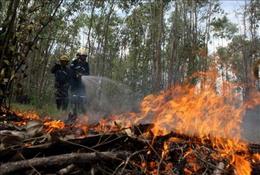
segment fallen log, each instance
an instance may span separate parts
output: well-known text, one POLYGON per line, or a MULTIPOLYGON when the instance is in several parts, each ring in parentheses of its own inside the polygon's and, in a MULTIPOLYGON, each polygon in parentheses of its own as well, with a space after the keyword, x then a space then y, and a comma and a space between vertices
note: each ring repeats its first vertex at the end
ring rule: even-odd
POLYGON ((102 160, 103 161, 112 161, 110 160, 124 161, 130 154, 127 152, 123 152, 117 151, 119 152, 104 152, 84 153, 73 153, 54 156, 45 157, 39 158, 32 158, 32 159, 13 162, 7 163, 0 165, 0 175, 3 175, 26 169, 33 168, 31 167, 37 168, 42 167, 47 168, 53 166, 64 166, 72 164, 82 163, 87 164, 93 164, 98 162, 102 160))
POLYGON ((18 148, 12 149, 14 148, 7 149, 0 151, 0 155, 1 159, 0 162, 4 163, 8 161, 13 161, 22 160, 16 153, 22 154, 25 159, 29 159, 34 157, 40 153, 40 155, 49 156, 55 155, 64 154, 75 152, 82 149, 82 152, 93 152, 93 150, 102 151, 110 151, 115 149, 119 150, 130 151, 136 151, 144 148, 147 143, 141 139, 130 137, 126 135, 120 134, 103 134, 101 135, 97 135, 74 139, 66 140, 57 140, 38 145, 25 147, 21 146, 18 148))

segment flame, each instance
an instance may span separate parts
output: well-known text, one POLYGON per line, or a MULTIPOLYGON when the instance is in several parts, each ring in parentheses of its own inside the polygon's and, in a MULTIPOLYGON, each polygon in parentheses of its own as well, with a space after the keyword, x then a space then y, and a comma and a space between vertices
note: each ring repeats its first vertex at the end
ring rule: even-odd
POLYGON ((256 161, 260 161, 260 154, 258 153, 257 153, 253 155, 254 160, 256 161))
POLYGON ((169 152, 169 143, 168 142, 164 142, 163 147, 161 158, 162 157, 163 159, 166 155, 167 157, 167 155, 169 152))
POLYGON ((62 129, 66 126, 65 125, 64 122, 63 122, 59 120, 53 120, 51 121, 45 121, 44 124, 45 127, 47 132, 49 133, 55 130, 62 129))
MULTIPOLYGON (((215 70, 207 73, 196 74, 201 76, 200 82, 196 85, 192 86, 189 84, 173 87, 156 95, 153 94, 146 96, 140 104, 141 112, 135 115, 142 117, 137 118, 135 122, 139 123, 148 122, 152 122, 155 126, 152 131, 155 136, 164 135, 172 131, 198 137, 203 141, 209 140, 212 142, 214 149, 218 151, 223 158, 229 160, 230 165, 234 166, 236 174, 241 175, 249 175, 251 171, 247 144, 241 140, 241 122, 246 108, 259 102, 259 98, 252 100, 251 104, 242 103, 241 96, 240 94, 236 92, 237 85, 227 82, 222 82, 222 87, 217 82, 218 75, 215 70), (245 153, 245 155, 237 155, 236 153, 241 151, 245 153)), ((197 164, 192 165, 194 170, 198 169, 197 164)))
POLYGON ((34 111, 21 111, 16 109, 14 112, 16 116, 17 116, 23 120, 17 122, 13 122, 18 126, 22 126, 26 125, 28 121, 33 120, 40 120, 40 116, 34 111))
POLYGON ((39 120, 40 118, 40 116, 34 111, 26 111, 24 112, 17 110, 15 112, 16 115, 24 120, 39 120))
MULTIPOLYGON (((241 99, 241 94, 237 93, 237 89, 238 85, 227 82, 223 82, 219 83, 217 71, 212 71, 204 73, 199 73, 194 76, 199 76, 197 85, 191 85, 187 83, 183 85, 178 85, 158 94, 153 94, 146 96, 140 104, 140 113, 130 113, 113 116, 109 119, 104 119, 100 120, 97 126, 88 126, 88 116, 80 118, 74 126, 82 129, 86 135, 90 128, 98 132, 117 132, 124 128, 129 127, 133 124, 144 123, 153 123, 152 132, 154 136, 158 136, 167 134, 171 132, 181 133, 190 136, 194 136, 200 139, 201 143, 210 143, 214 152, 210 155, 219 162, 226 162, 225 167, 234 167, 234 173, 238 175, 248 175, 252 172, 250 162, 259 162, 260 158, 259 154, 250 155, 248 148, 248 144, 242 140, 241 135, 242 130, 241 123, 244 115, 247 108, 253 107, 260 103, 260 94, 255 95, 250 102, 244 103, 241 99)), ((193 174, 201 168, 192 149, 191 149, 182 156, 188 161, 188 167, 185 168, 185 174, 193 174)), ((62 121, 56 120, 45 120, 44 125, 47 132, 52 132, 56 130, 62 129, 66 126, 62 121)), ((169 153, 171 143, 183 142, 180 138, 173 137, 163 143, 161 157, 166 158, 169 153)), ((158 162, 152 161, 150 162, 142 162, 141 167, 153 174, 157 173, 158 162)), ((25 119, 33 119, 40 120, 40 117, 32 113, 27 114, 21 114, 21 116, 26 116, 25 119)), ((170 169, 174 166, 170 162, 164 170, 170 169)))
POLYGON ((46 130, 46 132, 50 133, 51 132, 55 130, 62 129, 65 127, 65 123, 59 120, 52 120, 48 118, 42 119, 40 117, 37 113, 38 112, 32 111, 28 111, 22 112, 16 109, 15 114, 23 120, 19 122, 14 122, 19 126, 26 125, 28 121, 32 120, 36 120, 43 121, 44 124, 43 124, 46 130))
POLYGON ((236 174, 241 175, 250 175, 251 173, 251 166, 249 161, 245 159, 245 157, 237 155, 235 156, 234 157, 234 161, 233 165, 235 166, 235 170, 236 174))
POLYGON ((152 121, 156 126, 154 129, 154 134, 159 136, 159 130, 165 134, 170 131, 175 130, 176 132, 188 134, 193 135, 195 134, 200 136, 211 135, 216 135, 225 137, 227 136, 235 138, 240 138, 240 130, 239 126, 241 122, 242 108, 231 105, 233 102, 226 98, 219 96, 211 89, 207 89, 199 94, 196 93, 196 89, 194 87, 187 90, 184 96, 176 96, 175 93, 178 94, 181 90, 181 86, 177 88, 171 89, 168 92, 159 94, 158 96, 149 96, 145 98, 141 105, 142 107, 142 116, 147 116, 152 115, 153 117, 152 121), (171 92, 175 92, 172 95, 171 92))
POLYGON ((84 135, 87 135, 89 130, 89 124, 88 126, 89 116, 85 115, 83 117, 82 115, 79 119, 78 117, 75 123, 75 128, 80 128, 83 132, 84 135))

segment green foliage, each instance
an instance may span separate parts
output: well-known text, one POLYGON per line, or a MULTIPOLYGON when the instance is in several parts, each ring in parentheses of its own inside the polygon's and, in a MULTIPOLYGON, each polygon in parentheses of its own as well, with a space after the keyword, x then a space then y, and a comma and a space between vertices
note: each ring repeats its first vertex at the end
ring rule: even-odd
POLYGON ((229 52, 228 48, 224 47, 220 47, 219 49, 218 47, 217 53, 221 59, 223 61, 221 62, 228 63, 229 60, 228 60, 231 56, 229 52))
POLYGON ((226 38, 231 39, 238 30, 237 26, 229 21, 227 17, 228 16, 224 16, 221 18, 219 18, 212 22, 211 25, 213 26, 214 36, 222 38, 226 38))
POLYGON ((60 55, 67 54, 73 60, 76 51, 81 44, 89 48, 89 59, 91 74, 107 77, 127 84, 135 91, 142 95, 184 82, 197 71, 206 71, 209 67, 211 61, 208 57, 208 44, 212 36, 222 39, 233 39, 227 48, 219 48, 217 52, 224 64, 230 64, 233 69, 237 71, 237 77, 242 80, 247 74, 259 48, 257 47, 259 40, 257 32, 259 5, 258 1, 250 1, 249 7, 246 12, 250 16, 246 18, 250 24, 250 38, 245 38, 237 35, 238 29, 227 17, 222 9, 218 0, 201 0, 197 1, 185 0, 168 1, 161 0, 143 1, 131 0, 119 1, 113 0, 103 1, 99 0, 87 1, 82 0, 68 1, 34 1, 24 0, 18 1, 10 0, 8 1, 0 1, 0 25, 0 57, 0 84, 4 87, 0 94, 6 98, 12 94, 11 89, 15 89, 18 82, 23 85, 25 94, 29 94, 34 105, 39 106, 46 104, 53 105, 54 83, 50 69, 60 55))

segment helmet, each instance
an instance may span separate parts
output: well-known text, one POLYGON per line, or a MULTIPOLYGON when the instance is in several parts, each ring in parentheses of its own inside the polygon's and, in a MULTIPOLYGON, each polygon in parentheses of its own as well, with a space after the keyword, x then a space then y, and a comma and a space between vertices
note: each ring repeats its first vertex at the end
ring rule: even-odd
POLYGON ((59 60, 62 61, 67 61, 68 63, 69 59, 67 55, 61 55, 63 56, 59 57, 59 60))
POLYGON ((87 52, 86 48, 81 48, 77 51, 77 55, 80 55, 87 56, 87 52))

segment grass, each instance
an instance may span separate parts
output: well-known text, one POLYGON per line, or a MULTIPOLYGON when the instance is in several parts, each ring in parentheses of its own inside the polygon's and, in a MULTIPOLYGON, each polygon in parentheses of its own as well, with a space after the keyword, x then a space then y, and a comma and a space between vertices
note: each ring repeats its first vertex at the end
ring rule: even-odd
POLYGON ((64 115, 67 116, 68 112, 64 111, 61 111, 56 108, 56 105, 52 104, 47 104, 40 107, 40 108, 35 106, 35 105, 30 104, 26 104, 12 103, 11 105, 11 109, 14 110, 18 110, 22 112, 30 111, 34 111, 42 117, 46 117, 46 116, 54 118, 59 118, 64 115))

